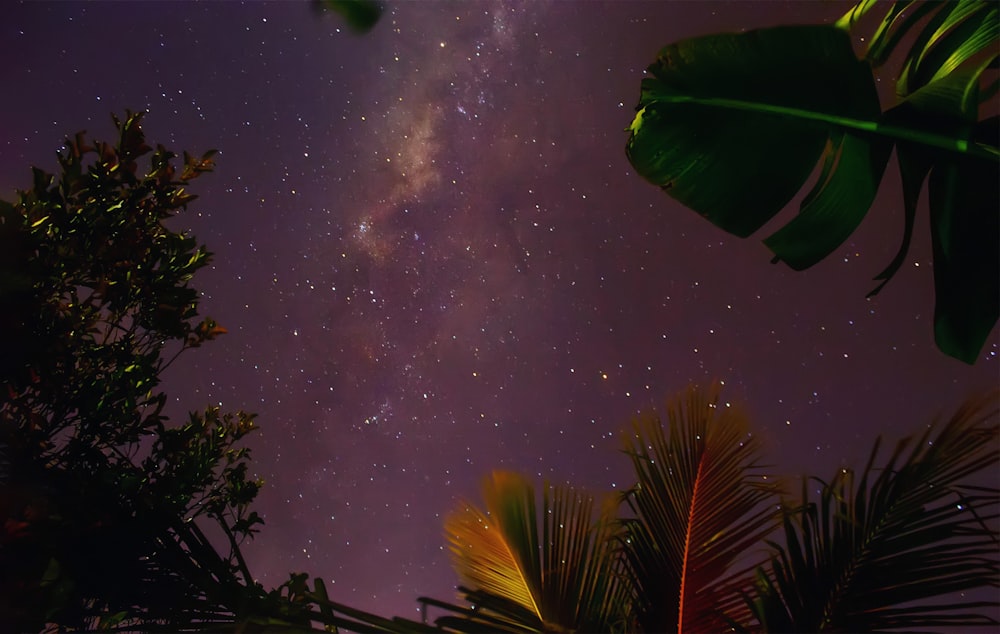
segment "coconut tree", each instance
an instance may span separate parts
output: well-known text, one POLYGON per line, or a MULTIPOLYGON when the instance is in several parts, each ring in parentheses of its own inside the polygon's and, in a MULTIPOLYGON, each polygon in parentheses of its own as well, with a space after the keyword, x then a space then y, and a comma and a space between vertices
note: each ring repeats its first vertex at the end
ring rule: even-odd
POLYGON ((996 621, 976 611, 999 603, 969 598, 968 591, 1000 585, 999 544, 996 528, 1000 489, 976 483, 975 475, 993 485, 995 470, 1000 454, 996 394, 991 397, 967 401, 935 434, 932 426, 918 437, 901 440, 882 468, 874 468, 880 447, 878 441, 858 479, 851 470, 841 470, 830 481, 803 479, 801 503, 787 510, 784 520, 784 545, 774 544, 775 554, 769 566, 760 572, 752 608, 765 632, 862 632, 997 625, 996 621), (810 500, 809 488, 815 484, 819 489, 819 501, 810 500))
POLYGON ((744 557, 777 525, 772 495, 775 491, 758 464, 760 450, 744 412, 720 403, 718 386, 709 389, 691 388, 668 404, 665 422, 654 412, 636 420, 625 444, 637 481, 624 497, 627 508, 621 554, 627 565, 627 579, 632 587, 634 623, 639 632, 695 632, 722 631, 748 617, 737 590, 750 582, 755 564, 763 563, 763 550, 749 560, 744 557))
POLYGON ((742 413, 719 402, 717 389, 693 388, 671 403, 663 420, 653 412, 635 421, 624 442, 637 482, 619 498, 619 520, 612 520, 607 509, 595 514, 592 497, 563 488, 546 488, 540 508, 528 480, 506 472, 495 473, 484 485, 485 511, 465 502, 446 522, 446 532, 469 607, 424 598, 421 602, 450 611, 435 623, 449 632, 557 632, 570 631, 681 632, 738 631, 750 632, 891 631, 999 624, 982 610, 998 606, 996 601, 955 598, 955 594, 1000 586, 996 522, 1000 491, 979 482, 999 463, 997 394, 967 402, 943 425, 929 425, 922 435, 902 440, 886 461, 878 468, 879 441, 858 480, 846 469, 827 483, 809 477, 803 480, 809 487, 818 482, 821 501, 813 503, 804 487, 802 500, 786 501, 758 465, 759 449, 742 413), (783 527, 783 537, 767 539, 779 524, 783 527))
POLYGON ((546 487, 540 509, 530 483, 515 474, 495 472, 484 486, 485 511, 467 502, 445 522, 456 571, 469 589, 463 590, 474 610, 424 598, 422 602, 460 613, 437 620, 440 626, 459 631, 499 630, 512 631, 707 631, 749 618, 749 612, 735 588, 746 588, 752 581, 753 562, 740 557, 777 525, 776 505, 767 503, 772 488, 763 481, 757 463, 759 449, 741 412, 719 405, 718 389, 691 388, 667 406, 666 427, 655 413, 636 419, 624 445, 636 472, 636 484, 616 500, 628 510, 616 520, 606 507, 595 515, 593 497, 566 488, 546 487))

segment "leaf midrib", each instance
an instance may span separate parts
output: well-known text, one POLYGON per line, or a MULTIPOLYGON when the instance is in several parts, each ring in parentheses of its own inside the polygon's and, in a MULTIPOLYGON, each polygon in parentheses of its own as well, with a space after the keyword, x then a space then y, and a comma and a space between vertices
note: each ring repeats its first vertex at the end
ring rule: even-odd
POLYGON ((678 621, 677 630, 678 634, 684 634, 683 624, 685 613, 685 589, 688 573, 688 565, 691 554, 691 542, 693 521, 704 467, 706 459, 704 450, 699 458, 698 469, 694 480, 686 530, 682 569, 680 579, 680 599, 678 613, 678 621))
POLYGON ((672 94, 659 95, 644 107, 657 103, 690 103, 717 108, 780 115, 802 120, 818 122, 837 127, 933 147, 982 159, 1000 161, 1000 149, 980 143, 902 126, 890 125, 871 120, 853 118, 800 108, 736 99, 716 97, 702 97, 687 95, 672 94))
MULTIPOLYGON (((887 525, 897 520, 893 515, 898 512, 901 507, 906 508, 906 500, 901 496, 896 496, 891 503, 880 516, 876 524, 866 531, 863 525, 861 530, 862 538, 861 542, 853 551, 850 560, 840 569, 840 573, 824 604, 821 627, 825 628, 830 625, 835 608, 843 597, 846 588, 850 583, 857 571, 868 559, 872 551, 872 544, 883 539, 887 525)), ((891 486, 894 482, 878 482, 871 490, 867 492, 869 501, 865 508, 866 516, 871 509, 872 494, 879 484, 883 486, 891 486)), ((912 468, 916 465, 903 465, 900 470, 892 472, 892 477, 899 478, 903 476, 904 469, 912 468)), ((854 523, 859 520, 855 516, 854 523)), ((914 478, 919 482, 920 478, 914 478)), ((853 506, 854 500, 850 502, 853 506)))

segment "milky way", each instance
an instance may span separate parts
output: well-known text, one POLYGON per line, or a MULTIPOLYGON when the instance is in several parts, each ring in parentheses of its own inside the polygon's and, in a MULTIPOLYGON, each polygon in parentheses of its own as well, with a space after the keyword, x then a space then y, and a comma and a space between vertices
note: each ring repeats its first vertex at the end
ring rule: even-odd
POLYGON ((176 150, 220 149, 217 171, 194 184, 200 199, 179 219, 216 253, 213 265, 196 283, 204 293, 202 309, 228 328, 229 334, 179 363, 166 378, 175 417, 209 403, 257 411, 262 430, 252 441, 257 472, 268 482, 259 502, 268 525, 248 550, 252 570, 270 587, 297 570, 325 577, 333 599, 384 614, 413 615, 419 595, 451 599, 455 582, 441 535, 442 517, 494 467, 513 469, 553 481, 611 490, 630 483, 618 436, 630 417, 693 381, 724 380, 726 399, 745 403, 777 471, 828 474, 865 456, 876 434, 905 435, 996 379, 996 332, 974 368, 944 357, 933 346, 931 248, 924 224, 918 225, 911 261, 878 297, 864 298, 898 247, 903 220, 898 192, 886 186, 862 228, 827 261, 802 274, 772 264, 758 238, 732 239, 641 180, 629 167, 622 151, 643 71, 664 43, 709 32, 836 18, 846 6, 838 3, 539 2, 393 3, 371 34, 351 35, 333 16, 317 17, 307 5, 251 3, 21 4, 6 8, 0 31, 1 79, 11 97, 2 101, 2 193, 28 185, 30 163, 52 170, 63 137, 85 127, 93 136, 111 137, 110 112, 145 109, 147 135, 176 150))

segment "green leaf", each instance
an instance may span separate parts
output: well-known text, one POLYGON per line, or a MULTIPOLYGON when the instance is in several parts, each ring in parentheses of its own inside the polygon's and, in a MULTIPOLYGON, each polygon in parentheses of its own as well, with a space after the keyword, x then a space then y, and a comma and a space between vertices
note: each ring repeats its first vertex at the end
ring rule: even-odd
POLYGON ((901 246, 888 266, 874 278, 882 282, 866 296, 871 297, 876 295, 895 274, 902 267, 909 249, 915 224, 917 207, 920 192, 932 165, 932 160, 927 152, 921 152, 918 146, 902 142, 897 145, 897 158, 900 167, 904 208, 904 226, 901 246))
MULTIPOLYGON (((934 327, 936 343, 942 351, 967 363, 974 363, 1000 316, 1000 238, 1000 197, 998 193, 996 168, 978 161, 956 159, 935 165, 931 172, 928 189, 931 218, 931 233, 934 263, 935 299, 934 327)), ((1000 134, 1000 119, 994 117, 982 123, 979 128, 994 139, 1000 134)))
POLYGON ((801 188, 820 157, 834 127, 850 127, 857 131, 874 131, 880 110, 869 67, 855 58, 847 34, 829 25, 765 29, 741 34, 723 34, 690 39, 665 47, 649 70, 653 77, 643 81, 641 97, 626 148, 628 158, 643 177, 665 189, 668 194, 729 232, 745 237, 771 219, 801 188))
MULTIPOLYGON (((996 218, 985 209, 994 199, 1000 155, 996 135, 972 135, 982 98, 978 87, 985 69, 995 66, 1000 29, 996 5, 972 0, 939 4, 893 3, 888 9, 870 52, 877 62, 919 25, 916 15, 930 18, 914 40, 900 85, 905 96, 902 103, 882 114, 869 65, 855 58, 847 30, 878 3, 862 0, 834 26, 783 27, 694 38, 665 47, 643 81, 638 111, 630 127, 625 153, 640 175, 726 231, 745 238, 774 217, 803 186, 819 158, 823 158, 817 181, 801 204, 799 214, 763 241, 779 260, 798 270, 808 268, 832 253, 854 232, 875 200, 892 149, 896 148, 902 173, 905 217, 902 243, 895 257, 876 278, 882 282, 870 295, 876 293, 903 264, 911 240, 920 190, 928 174, 935 174, 937 223, 941 229, 964 207, 978 208, 963 217, 981 231, 965 225, 957 250, 975 247, 974 254, 959 256, 936 272, 936 336, 943 351, 964 360, 974 359, 995 321, 995 255, 996 218)), ((985 90, 997 90, 997 81, 985 90)))
POLYGON ((732 570, 735 563, 774 528, 777 520, 774 507, 766 502, 774 490, 763 481, 756 461, 760 450, 748 432, 746 416, 718 400, 718 389, 691 388, 668 406, 666 413, 666 431, 658 415, 648 415, 635 421, 631 436, 626 439, 625 451, 631 459, 638 481, 625 497, 636 518, 627 522, 623 551, 634 596, 638 598, 637 619, 640 631, 712 632, 728 630, 733 623, 745 623, 747 615, 738 590, 749 586, 753 568, 732 570))
POLYGON ((897 91, 900 96, 906 96, 937 79, 941 78, 954 71, 965 61, 995 45, 998 35, 997 10, 994 3, 977 0, 958 0, 960 1, 940 3, 941 8, 918 35, 908 55, 897 82, 897 91))
MULTIPOLYGON (((859 0, 850 10, 835 22, 835 26, 846 31, 850 31, 871 9, 879 3, 879 0, 859 0)), ((899 0, 895 3, 897 6, 909 4, 910 0, 899 0)))
MULTIPOLYGON (((618 572, 614 566, 611 516, 602 513, 595 521, 592 497, 567 488, 546 488, 539 510, 534 489, 523 476, 496 470, 484 484, 485 512, 467 503, 447 518, 445 526, 456 570, 464 581, 486 596, 492 609, 486 609, 477 601, 478 613, 484 613, 504 626, 535 631, 550 628, 584 631, 605 631, 623 618, 624 586, 618 582, 618 572)), ((482 623, 478 615, 474 621, 482 623)))
POLYGON ((810 501, 811 482, 803 479, 802 500, 784 513, 785 545, 773 544, 775 551, 768 569, 758 572, 756 594, 750 602, 765 631, 834 631, 847 632, 936 629, 950 631, 962 625, 996 626, 996 621, 976 611, 999 605, 995 600, 984 604, 955 595, 977 588, 996 587, 1000 577, 997 556, 997 537, 987 522, 995 520, 1000 491, 993 487, 970 486, 977 475, 995 473, 1000 456, 996 392, 987 397, 968 401, 943 425, 928 428, 920 437, 902 440, 880 469, 875 467, 880 451, 877 442, 859 479, 851 471, 841 470, 827 483, 821 482, 819 501, 810 501))
POLYGON ((873 67, 878 67, 885 63, 914 25, 931 13, 939 9, 943 4, 932 2, 922 2, 913 7, 913 2, 900 0, 892 4, 885 16, 882 23, 870 41, 866 57, 873 67), (906 10, 912 7, 912 11, 906 10))
MULTIPOLYGON (((897 152, 902 176, 906 225, 902 247, 888 267, 876 279, 888 280, 902 264, 912 230, 918 195, 923 182, 930 173, 929 198, 935 279, 935 341, 942 351, 967 363, 974 363, 1000 315, 998 277, 998 208, 996 167, 989 162, 970 159, 956 154, 936 152, 917 144, 899 142, 897 152)), ((900 105, 886 113, 886 121, 921 127, 966 140, 971 145, 994 141, 1000 136, 995 118, 976 124, 979 77, 989 63, 987 58, 976 68, 969 68, 950 74, 923 87, 907 97, 900 105)))
POLYGON ((831 148, 827 153, 821 173, 814 188, 802 203, 800 214, 763 242, 775 253, 775 261, 783 261, 796 270, 803 270, 824 259, 849 237, 864 218, 876 195, 892 150, 892 143, 885 139, 871 140, 851 133, 835 133, 831 148))
POLYGON ((365 33, 371 30, 381 17, 382 9, 378 2, 371 0, 315 0, 315 5, 322 11, 329 10, 339 14, 353 31, 360 33, 365 33))

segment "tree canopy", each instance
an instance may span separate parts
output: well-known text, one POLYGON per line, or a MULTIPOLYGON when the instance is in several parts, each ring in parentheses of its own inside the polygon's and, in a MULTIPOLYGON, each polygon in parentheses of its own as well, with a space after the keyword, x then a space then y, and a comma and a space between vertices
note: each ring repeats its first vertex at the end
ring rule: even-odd
MULTIPOLYGON (((182 354, 227 333, 224 327, 198 313, 199 295, 190 280, 212 257, 194 238, 167 225, 197 198, 187 190, 194 180, 213 169, 213 152, 180 155, 145 142, 141 112, 113 118, 119 135, 113 142, 88 141, 82 131, 66 141, 55 176, 35 167, 31 187, 0 208, 0 303, 5 307, 0 378, 0 630, 39 631, 51 623, 65 629, 123 628, 150 631, 288 628, 309 629, 311 623, 377 632, 400 626, 391 621, 328 601, 321 579, 307 586, 308 575, 292 573, 288 582, 268 592, 256 582, 241 552, 241 545, 257 533, 264 521, 251 507, 263 482, 252 474, 245 437, 256 430, 255 414, 212 407, 190 412, 184 422, 174 424, 162 413, 168 397, 160 388, 162 372, 182 354)), ((422 625, 401 620, 411 632, 422 625)))

